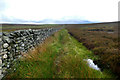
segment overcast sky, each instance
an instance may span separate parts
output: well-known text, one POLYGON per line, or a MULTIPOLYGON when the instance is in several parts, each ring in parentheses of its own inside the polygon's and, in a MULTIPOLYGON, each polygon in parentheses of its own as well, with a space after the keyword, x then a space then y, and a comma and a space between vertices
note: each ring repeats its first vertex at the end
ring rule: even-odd
POLYGON ((70 23, 81 23, 98 22, 109 22, 118 21, 118 3, 120 0, 0 0, 0 23, 6 23, 4 22, 15 23, 50 23, 70 23))

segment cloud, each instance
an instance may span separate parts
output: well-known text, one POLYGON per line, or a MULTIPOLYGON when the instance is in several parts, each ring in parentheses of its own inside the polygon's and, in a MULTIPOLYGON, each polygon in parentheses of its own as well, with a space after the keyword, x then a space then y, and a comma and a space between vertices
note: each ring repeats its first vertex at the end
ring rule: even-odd
POLYGON ((6 9, 6 5, 4 0, 0 0, 0 12, 5 10, 6 9))
POLYGON ((37 21, 33 20, 26 20, 14 18, 10 17, 2 16, 2 22, 0 23, 13 23, 17 24, 15 23, 21 24, 19 23, 26 24, 24 23, 31 24, 35 24, 33 23, 40 24, 77 24, 90 23, 94 23, 96 22, 92 22, 87 20, 83 20, 71 18, 66 17, 68 18, 66 18, 57 20, 55 19, 45 19, 37 21))
POLYGON ((118 2, 119 0, 84 0, 49 0, 0 0, 0 20, 1 18, 0 22, 10 22, 15 23, 15 22, 19 23, 34 22, 41 22, 41 24, 44 20, 44 23, 64 23, 78 23, 90 21, 91 22, 102 22, 117 21, 118 19, 118 2))

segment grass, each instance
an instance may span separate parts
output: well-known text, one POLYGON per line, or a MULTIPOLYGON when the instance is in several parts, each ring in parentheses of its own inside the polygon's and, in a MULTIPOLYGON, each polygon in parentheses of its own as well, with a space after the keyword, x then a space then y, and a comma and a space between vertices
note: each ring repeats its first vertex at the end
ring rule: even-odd
POLYGON ((95 55, 85 47, 75 39, 68 34, 67 30, 64 29, 56 33, 47 39, 46 39, 45 43, 44 43, 40 45, 34 49, 30 51, 26 54, 23 54, 24 58, 23 56, 19 61, 19 64, 14 66, 16 67, 16 71, 14 72, 9 71, 9 74, 4 77, 7 78, 113 78, 114 76, 108 72, 101 72, 93 69, 89 67, 87 63, 83 59, 91 58, 92 59, 97 59, 97 56, 93 56, 95 55))

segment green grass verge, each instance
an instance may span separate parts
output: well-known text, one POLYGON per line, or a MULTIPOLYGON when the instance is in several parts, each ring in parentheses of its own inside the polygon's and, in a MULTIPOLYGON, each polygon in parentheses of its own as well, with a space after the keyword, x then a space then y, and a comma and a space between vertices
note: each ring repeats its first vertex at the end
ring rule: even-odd
POLYGON ((113 78, 114 76, 108 72, 101 72, 93 69, 88 66, 88 65, 83 59, 91 58, 92 59, 96 59, 99 57, 92 55, 94 54, 90 51, 75 39, 68 34, 67 30, 63 29, 52 36, 48 39, 48 43, 47 41, 43 44, 42 48, 38 48, 36 54, 34 51, 34 54, 29 54, 29 56, 24 59, 22 58, 20 59, 20 63, 17 65, 15 65, 16 69, 16 71, 15 72, 11 72, 4 78, 113 78))

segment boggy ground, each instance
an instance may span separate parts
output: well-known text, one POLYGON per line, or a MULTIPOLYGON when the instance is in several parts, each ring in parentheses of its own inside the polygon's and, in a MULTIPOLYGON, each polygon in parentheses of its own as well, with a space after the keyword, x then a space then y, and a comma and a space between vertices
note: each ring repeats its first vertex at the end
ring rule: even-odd
POLYGON ((118 37, 118 23, 109 23, 105 24, 101 23, 102 24, 97 24, 81 25, 67 25, 68 32, 73 36, 80 42, 81 42, 90 50, 92 50, 95 55, 99 56, 99 59, 95 60, 94 62, 98 64, 98 66, 102 68, 103 69, 107 68, 111 69, 113 73, 119 76, 120 76, 120 52, 119 54, 120 49, 119 44, 120 46, 119 40, 120 42, 120 37, 118 37))
POLYGON ((16 65, 14 65, 14 68, 16 68, 16 70, 15 72, 9 71, 9 74, 4 77, 7 78, 115 78, 115 76, 108 70, 102 72, 100 71, 95 70, 89 67, 87 63, 82 59, 94 59, 92 60, 99 58, 96 56, 90 51, 85 47, 84 48, 83 44, 78 42, 78 41, 68 34, 67 30, 63 29, 62 30, 56 33, 47 39, 46 40, 45 42, 37 47, 31 51, 30 50, 27 54, 23 55, 24 57, 20 59, 16 65))

